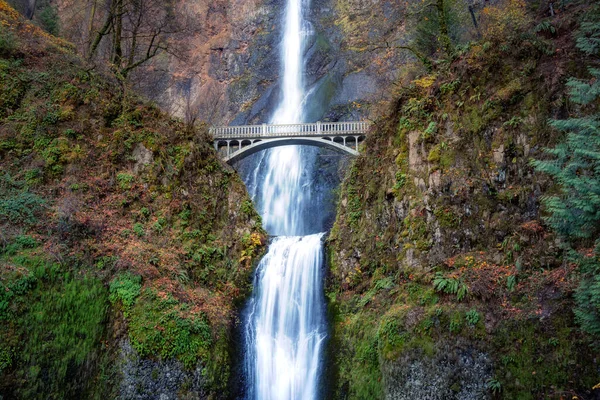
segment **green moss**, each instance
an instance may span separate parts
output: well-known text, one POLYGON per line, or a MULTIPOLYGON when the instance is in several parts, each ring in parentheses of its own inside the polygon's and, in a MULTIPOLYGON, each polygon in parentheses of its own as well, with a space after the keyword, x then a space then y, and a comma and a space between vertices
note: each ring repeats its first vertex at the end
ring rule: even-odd
POLYGON ((381 375, 379 363, 379 341, 377 335, 377 325, 372 320, 373 316, 365 313, 359 313, 348 317, 343 329, 337 328, 336 334, 338 338, 350 351, 343 359, 338 360, 340 379, 348 384, 348 394, 350 398, 359 399, 378 399, 383 398, 383 392, 381 384, 381 375))
POLYGON ((50 263, 40 258, 23 253, 12 258, 11 262, 26 270, 5 277, 0 287, 0 319, 4 319, 0 329, 0 359, 5 368, 10 368, 14 375, 29 382, 18 389, 19 398, 35 398, 37 393, 54 393, 60 398, 73 393, 73 383, 84 364, 90 361, 98 350, 103 333, 108 303, 107 291, 100 281, 88 275, 73 276, 64 266, 50 263), (51 374, 53 379, 40 379, 51 374))
POLYGON ((442 142, 442 143, 435 145, 430 151, 428 155, 428 162, 432 164, 433 169, 438 169, 446 170, 453 165, 454 161, 454 152, 449 147, 446 143, 442 142))
POLYGON ((494 334, 493 341, 498 358, 496 376, 502 385, 503 395, 509 398, 536 398, 551 393, 560 393, 574 386, 591 388, 596 382, 593 364, 583 360, 586 356, 585 345, 575 335, 571 323, 560 317, 556 317, 545 326, 541 326, 533 321, 514 321, 503 324, 499 331, 494 334))
POLYGON ((155 290, 147 288, 138 297, 129 314, 129 336, 134 347, 142 357, 157 356, 164 359, 177 358, 188 368, 195 367, 200 360, 209 360, 210 348, 213 342, 211 328, 202 314, 183 316, 189 306, 180 302, 168 294, 159 296, 155 290))
POLYGON ((434 214, 441 227, 446 228, 459 228, 461 220, 460 216, 455 213, 451 208, 445 207, 439 207, 434 210, 434 214))

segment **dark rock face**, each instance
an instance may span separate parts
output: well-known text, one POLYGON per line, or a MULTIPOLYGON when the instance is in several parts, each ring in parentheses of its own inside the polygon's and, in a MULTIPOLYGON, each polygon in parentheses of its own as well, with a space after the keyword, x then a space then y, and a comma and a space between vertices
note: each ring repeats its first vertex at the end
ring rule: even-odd
POLYGON ((488 355, 468 345, 453 343, 446 343, 440 347, 438 354, 433 357, 425 357, 416 350, 403 355, 401 359, 388 364, 384 364, 382 368, 384 379, 385 399, 390 400, 405 400, 418 398, 429 400, 470 399, 475 400, 491 398, 486 387, 486 383, 492 376, 492 362, 488 355))
MULTIPOLYGON (((374 10, 356 9, 362 13, 368 13, 368 21, 380 10, 386 13, 385 23, 371 25, 366 39, 360 39, 360 47, 355 47, 355 31, 363 26, 347 28, 344 23, 350 16, 349 11, 340 5, 338 0, 312 0, 307 15, 312 31, 307 43, 305 57, 306 121, 311 122, 319 120, 333 121, 365 118, 369 112, 369 105, 384 99, 385 90, 395 78, 400 59, 407 55, 397 54, 389 56, 386 49, 369 50, 369 44, 396 35, 399 28, 391 28, 394 18, 400 18, 400 10, 387 1, 375 1, 374 10)), ((285 8, 285 0, 264 1, 260 8, 264 10, 261 18, 253 22, 250 30, 258 32, 254 36, 245 38, 248 49, 240 56, 231 56, 236 51, 228 47, 212 61, 214 74, 229 82, 224 98, 228 108, 224 113, 227 117, 218 120, 234 125, 263 123, 268 121, 281 95, 278 80, 281 71, 280 58, 281 19, 285 8)))
POLYGON ((194 371, 186 371, 181 363, 175 360, 159 361, 140 358, 128 340, 124 340, 121 344, 120 369, 122 376, 119 392, 119 399, 126 400, 158 399, 163 400, 173 400, 180 399, 197 400, 207 398, 203 389, 204 385, 202 370, 199 366, 194 371))

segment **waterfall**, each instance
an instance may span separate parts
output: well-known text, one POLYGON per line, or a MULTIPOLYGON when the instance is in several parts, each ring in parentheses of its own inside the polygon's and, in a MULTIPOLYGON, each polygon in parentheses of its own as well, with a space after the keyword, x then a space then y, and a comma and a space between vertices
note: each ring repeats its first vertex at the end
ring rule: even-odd
MULTIPOLYGON (((323 255, 322 240, 324 228, 314 216, 320 208, 311 192, 311 182, 316 151, 295 146, 284 146, 265 151, 256 166, 245 180, 262 216, 265 228, 274 238, 265 257, 261 260, 255 277, 253 298, 249 302, 245 323, 247 400, 313 400, 317 398, 321 346, 325 337, 324 303, 322 281, 323 255)), ((303 103, 305 99, 303 80, 304 65, 303 58, 305 38, 310 34, 310 26, 303 16, 307 1, 288 0, 285 12, 281 52, 283 71, 281 83, 282 99, 272 118, 271 123, 303 123, 303 103)))

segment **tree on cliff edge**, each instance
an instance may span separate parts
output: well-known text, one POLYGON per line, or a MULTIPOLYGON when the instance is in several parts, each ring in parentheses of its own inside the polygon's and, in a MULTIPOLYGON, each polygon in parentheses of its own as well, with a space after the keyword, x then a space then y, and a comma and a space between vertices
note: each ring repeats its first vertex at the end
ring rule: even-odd
MULTIPOLYGON (((536 160, 532 163, 538 170, 551 176, 560 185, 560 195, 544 197, 543 202, 548 213, 546 220, 552 228, 560 234, 569 245, 568 251, 571 258, 579 264, 582 280, 575 296, 578 305, 575 314, 583 329, 589 333, 600 337, 600 113, 598 107, 600 96, 600 69, 589 68, 591 80, 570 79, 567 84, 570 90, 570 100, 584 110, 591 110, 582 117, 550 121, 551 126, 567 133, 565 141, 551 149, 546 149, 546 153, 552 156, 550 160, 536 160), (581 250, 592 245, 593 250, 581 250)), ((591 19, 583 22, 577 36, 577 47, 588 55, 600 55, 600 7, 596 7, 591 19)))
POLYGON ((100 11, 95 0, 91 5, 89 34, 90 40, 87 56, 90 61, 99 58, 109 62, 114 73, 120 81, 126 81, 132 71, 159 55, 170 50, 170 44, 169 39, 171 35, 181 30, 173 16, 173 6, 171 1, 154 0, 108 0, 100 11), (95 29, 97 19, 103 22, 95 29))

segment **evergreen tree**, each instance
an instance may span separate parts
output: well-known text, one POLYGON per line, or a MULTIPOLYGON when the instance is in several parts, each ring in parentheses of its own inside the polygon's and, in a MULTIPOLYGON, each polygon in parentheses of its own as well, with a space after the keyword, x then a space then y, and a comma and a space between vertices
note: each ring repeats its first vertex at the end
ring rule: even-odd
MULTIPOLYGON (((552 156, 550 160, 536 160, 532 163, 538 170, 551 176, 560 187, 560 194, 556 196, 549 196, 542 199, 548 213, 545 221, 565 239, 569 246, 568 255, 579 264, 582 275, 582 280, 575 296, 577 303, 575 314, 583 329, 591 334, 600 336, 600 112, 596 109, 600 98, 600 69, 588 68, 593 79, 587 80, 570 79, 568 83, 570 99, 584 110, 595 109, 583 117, 550 121, 551 126, 567 133, 565 141, 552 149, 546 149, 546 153, 552 156), (596 243, 592 254, 580 254, 571 247, 580 247, 586 243, 596 243)), ((595 7, 591 15, 595 19, 583 22, 577 38, 577 48, 589 55, 600 54, 600 7, 595 7)))

